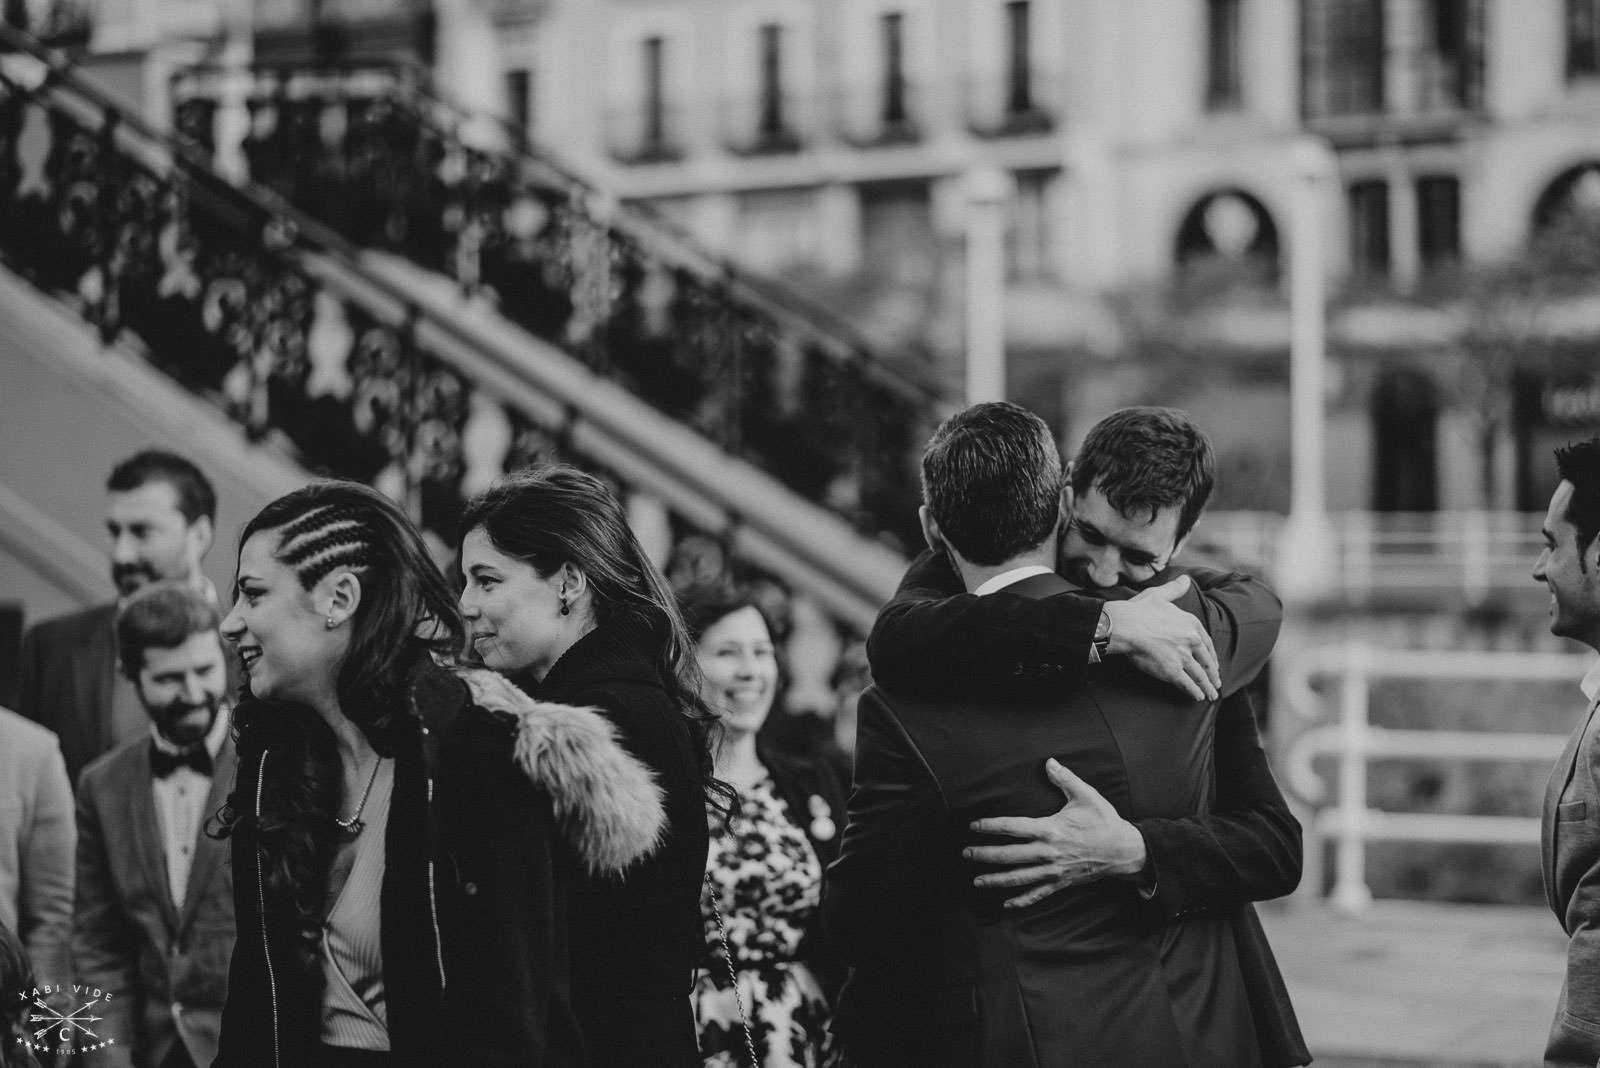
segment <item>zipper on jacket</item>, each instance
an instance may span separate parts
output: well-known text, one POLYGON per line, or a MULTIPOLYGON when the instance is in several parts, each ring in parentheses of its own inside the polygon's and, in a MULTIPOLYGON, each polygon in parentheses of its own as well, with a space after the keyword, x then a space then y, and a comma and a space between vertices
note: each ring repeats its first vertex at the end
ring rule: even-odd
MULTIPOLYGON (((430 907, 441 996, 444 992, 446 985, 446 977, 442 953, 442 939, 439 926, 436 898, 434 850, 437 846, 437 840, 429 842, 428 876, 430 907)), ((427 799, 430 826, 434 821, 434 780, 431 775, 427 779, 427 799)), ((436 834, 429 837, 436 840, 436 834)), ((424 734, 429 733, 424 727, 424 734)))
POLYGON ((255 803, 255 812, 257 819, 256 837, 256 857, 259 921, 263 944, 263 955, 267 972, 272 1018, 274 1066, 281 1068, 281 1061, 278 1016, 278 1005, 275 978, 271 962, 265 915, 264 879, 259 839, 262 810, 262 793, 267 752, 263 751, 258 769, 255 803))

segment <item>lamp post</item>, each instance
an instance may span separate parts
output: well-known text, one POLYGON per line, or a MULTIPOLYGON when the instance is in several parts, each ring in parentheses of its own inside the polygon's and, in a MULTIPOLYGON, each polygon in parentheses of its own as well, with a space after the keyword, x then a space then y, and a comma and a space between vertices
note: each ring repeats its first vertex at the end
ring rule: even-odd
POLYGON ((997 167, 983 164, 968 171, 964 179, 967 200, 966 237, 966 356, 965 371, 966 403, 1005 400, 1006 382, 1004 309, 1006 208, 1014 183, 1008 174, 997 167))
POLYGON ((1276 581, 1280 593, 1288 600, 1311 601, 1327 591, 1333 580, 1332 544, 1326 507, 1325 469, 1326 274, 1322 220, 1327 186, 1334 174, 1334 159, 1324 143, 1307 137, 1290 149, 1295 180, 1291 211, 1290 246, 1291 330, 1290 357, 1291 424, 1291 504, 1280 545, 1276 581))

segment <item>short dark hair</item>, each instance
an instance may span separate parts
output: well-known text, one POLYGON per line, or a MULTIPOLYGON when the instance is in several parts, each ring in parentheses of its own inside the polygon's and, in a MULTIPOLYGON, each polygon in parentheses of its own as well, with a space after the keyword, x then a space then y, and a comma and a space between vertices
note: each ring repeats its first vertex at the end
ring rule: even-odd
POLYGON ((140 589, 122 602, 114 619, 120 665, 125 676, 134 680, 143 667, 145 650, 152 648, 173 648, 180 645, 192 635, 208 631, 217 632, 220 622, 219 611, 205 595, 186 584, 175 582, 159 582, 140 589))
POLYGON ((1215 481, 1215 456, 1208 438, 1181 410, 1150 405, 1121 408, 1098 422, 1087 435, 1071 470, 1073 492, 1080 496, 1096 486, 1119 513, 1130 518, 1143 511, 1153 519, 1159 509, 1177 504, 1180 508, 1176 540, 1180 541, 1189 533, 1205 508, 1215 481))
POLYGON ((996 566, 1044 543, 1057 527, 1063 468, 1052 433, 1041 418, 1008 401, 976 404, 946 419, 933 434, 923 452, 921 462, 923 499, 945 540, 964 558, 979 566, 996 566))
POLYGON ((1586 570, 1583 553, 1600 533, 1600 436, 1586 441, 1568 444, 1555 450, 1556 465, 1560 479, 1574 484, 1574 492, 1568 504, 1565 517, 1576 529, 1580 567, 1586 570))
POLYGON ((112 471, 105 486, 109 492, 125 492, 137 489, 151 482, 164 482, 172 486, 176 494, 178 507, 190 525, 203 516, 215 523, 216 495, 212 484, 197 466, 182 456, 162 450, 149 449, 141 451, 117 464, 112 471))

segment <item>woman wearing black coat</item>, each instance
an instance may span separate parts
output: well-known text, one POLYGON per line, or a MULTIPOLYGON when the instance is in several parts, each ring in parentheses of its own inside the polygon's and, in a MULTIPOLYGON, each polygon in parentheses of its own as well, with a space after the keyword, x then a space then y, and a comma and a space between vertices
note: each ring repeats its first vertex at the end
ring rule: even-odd
POLYGON ((599 480, 564 464, 522 471, 470 502, 462 520, 461 566, 467 581, 461 600, 478 657, 541 699, 594 708, 614 726, 624 748, 652 771, 664 794, 667 826, 659 851, 619 875, 590 875, 574 893, 570 913, 572 998, 591 1068, 688 1068, 699 1064, 689 995, 700 944, 699 896, 708 843, 704 812, 711 761, 705 714, 693 684, 689 645, 676 605, 629 528, 619 502, 599 480))
POLYGON ((645 769, 616 743, 606 722, 588 709, 535 702, 493 672, 451 666, 465 629, 452 593, 403 513, 373 490, 350 483, 316 483, 269 504, 242 532, 236 602, 222 626, 248 671, 247 692, 234 713, 240 768, 218 832, 231 838, 237 932, 216 1065, 222 1068, 420 1068, 448 1064, 580 1067, 586 1062, 567 983, 569 904, 579 869, 617 872, 653 848, 663 826, 660 794, 645 769))
POLYGON ((701 913, 705 934, 695 998, 705 1068, 732 1068, 753 1063, 774 1068, 825 1068, 837 1062, 828 1026, 841 975, 821 926, 822 873, 836 856, 845 813, 845 789, 829 763, 803 754, 788 754, 767 741, 762 733, 781 690, 780 666, 770 621, 755 602, 735 590, 714 587, 691 591, 684 598, 684 616, 694 637, 705 702, 719 716, 715 774, 738 792, 732 813, 711 812, 712 844, 701 913))

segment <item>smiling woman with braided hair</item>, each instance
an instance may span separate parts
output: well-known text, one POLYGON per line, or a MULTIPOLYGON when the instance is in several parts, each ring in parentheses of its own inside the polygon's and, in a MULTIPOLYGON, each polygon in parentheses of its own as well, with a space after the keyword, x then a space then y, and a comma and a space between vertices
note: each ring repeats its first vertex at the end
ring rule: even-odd
POLYGON ((643 766, 620 747, 609 724, 589 709, 533 701, 493 672, 458 665, 466 631, 452 592, 405 514, 379 493, 354 483, 318 482, 270 503, 242 531, 234 606, 222 626, 249 676, 235 715, 240 771, 216 832, 231 838, 237 932, 218 1068, 343 1068, 347 1066, 578 1066, 585 1059, 568 992, 567 906, 570 886, 581 874, 618 872, 656 847, 664 822, 660 792, 643 766))

